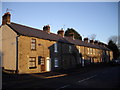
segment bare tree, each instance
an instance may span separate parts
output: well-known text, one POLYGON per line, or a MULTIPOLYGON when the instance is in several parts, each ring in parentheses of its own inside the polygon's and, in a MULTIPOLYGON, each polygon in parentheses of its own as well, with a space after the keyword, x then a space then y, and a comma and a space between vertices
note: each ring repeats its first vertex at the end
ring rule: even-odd
POLYGON ((111 36, 107 39, 109 40, 107 41, 112 40, 116 45, 118 41, 118 36, 117 36, 113 35, 115 36, 111 36))
POLYGON ((92 40, 95 40, 96 36, 95 34, 92 34, 88 37, 92 40))

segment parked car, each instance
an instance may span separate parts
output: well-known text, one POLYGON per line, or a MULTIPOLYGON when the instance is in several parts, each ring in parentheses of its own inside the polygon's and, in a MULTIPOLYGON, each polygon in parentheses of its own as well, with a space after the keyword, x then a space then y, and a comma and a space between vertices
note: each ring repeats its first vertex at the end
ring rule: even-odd
POLYGON ((116 59, 117 60, 113 60, 113 64, 117 64, 115 65, 120 64, 120 60, 116 59))
POLYGON ((116 63, 120 64, 120 60, 115 60, 116 63))

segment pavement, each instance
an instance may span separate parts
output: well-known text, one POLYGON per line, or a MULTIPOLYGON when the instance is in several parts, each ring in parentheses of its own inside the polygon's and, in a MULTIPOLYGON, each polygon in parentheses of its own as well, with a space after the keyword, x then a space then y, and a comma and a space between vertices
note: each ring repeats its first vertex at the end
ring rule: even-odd
POLYGON ((79 73, 80 74, 92 71, 94 70, 103 68, 111 66, 111 64, 92 64, 94 65, 90 65, 83 67, 78 67, 70 69, 64 70, 55 71, 40 73, 36 73, 30 74, 30 75, 44 79, 51 78, 53 78, 60 77, 73 75, 79 73))

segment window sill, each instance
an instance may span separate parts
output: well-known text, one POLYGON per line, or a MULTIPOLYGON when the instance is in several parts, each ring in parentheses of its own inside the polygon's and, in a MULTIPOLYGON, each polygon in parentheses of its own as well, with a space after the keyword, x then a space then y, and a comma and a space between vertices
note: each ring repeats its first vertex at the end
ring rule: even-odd
POLYGON ((29 69, 36 69, 38 67, 29 67, 29 69))
POLYGON ((31 49, 31 51, 36 51, 36 49, 31 49))

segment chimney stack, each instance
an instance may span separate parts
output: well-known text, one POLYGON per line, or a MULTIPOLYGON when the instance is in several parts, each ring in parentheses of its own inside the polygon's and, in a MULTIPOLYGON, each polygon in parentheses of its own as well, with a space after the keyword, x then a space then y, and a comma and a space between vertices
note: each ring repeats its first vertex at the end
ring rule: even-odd
POLYGON ((63 37, 64 37, 64 30, 62 29, 60 30, 58 30, 57 34, 63 37))
POLYGON ((47 25, 43 27, 43 31, 48 32, 46 33, 50 33, 50 27, 51 26, 47 25))
POLYGON ((101 42, 99 42, 98 45, 103 46, 101 42))
POLYGON ((106 44, 104 43, 101 44, 103 45, 101 46, 106 47, 106 44))
POLYGON ((10 24, 10 20, 11 14, 8 12, 6 12, 2 17, 2 25, 9 24, 10 24))
POLYGON ((89 41, 91 42, 89 43, 94 44, 94 41, 92 40, 89 41))
POLYGON ((104 46, 107 47, 109 45, 105 44, 104 46))
POLYGON ((98 41, 94 41, 94 44, 97 45, 98 45, 98 41))
POLYGON ((84 42, 88 43, 88 38, 84 38, 84 42))

